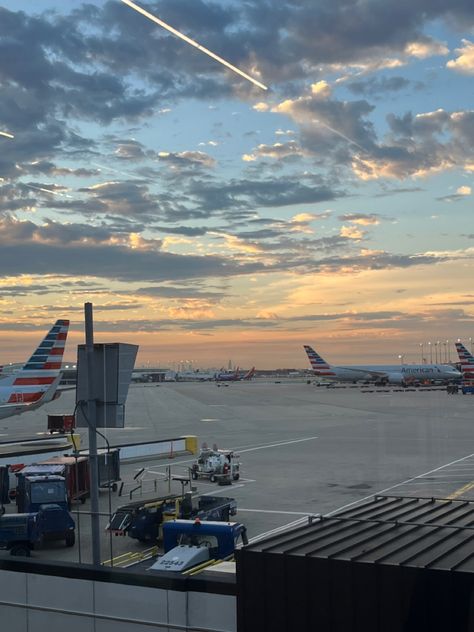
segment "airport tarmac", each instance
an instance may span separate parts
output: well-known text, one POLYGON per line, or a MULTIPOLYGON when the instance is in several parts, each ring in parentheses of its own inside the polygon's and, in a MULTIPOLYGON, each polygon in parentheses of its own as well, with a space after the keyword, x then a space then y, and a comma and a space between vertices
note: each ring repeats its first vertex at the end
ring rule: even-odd
MULTIPOLYGON (((238 504, 237 519, 246 525, 250 539, 290 524, 310 514, 327 514, 379 493, 474 499, 474 448, 473 444, 474 396, 448 395, 444 390, 407 390, 352 388, 330 389, 300 382, 282 381, 278 383, 256 381, 238 382, 219 387, 214 383, 173 383, 131 386, 126 407, 126 428, 105 431, 111 445, 176 437, 183 435, 196 435, 199 441, 237 450, 242 464, 242 479, 223 488, 204 481, 197 481, 198 491, 234 497, 238 504)), ((74 408, 75 391, 67 391, 57 400, 35 411, 0 421, 0 439, 14 439, 46 433, 47 413, 71 413, 74 408)), ((168 460, 158 459, 122 465, 121 472, 125 492, 132 487, 133 477, 142 466, 146 468, 143 485, 146 497, 153 495, 154 480, 171 464, 173 473, 183 474, 194 458, 190 456, 178 456, 168 460)), ((103 560, 125 551, 137 551, 143 546, 128 537, 110 539, 103 537, 103 560)), ((33 554, 44 559, 78 560, 78 546, 67 550, 58 544, 33 554)), ((87 504, 79 506, 82 538, 88 533, 87 504)), ((114 493, 110 498, 113 509, 129 500, 114 493)), ((81 548, 81 561, 89 561, 90 548, 85 541, 81 548)), ((101 511, 108 512, 108 493, 101 492, 101 511)), ((158 482, 158 494, 167 493, 166 483, 158 482)), ((88 433, 83 430, 83 447, 88 433)), ((102 516, 102 527, 108 517, 102 516)))

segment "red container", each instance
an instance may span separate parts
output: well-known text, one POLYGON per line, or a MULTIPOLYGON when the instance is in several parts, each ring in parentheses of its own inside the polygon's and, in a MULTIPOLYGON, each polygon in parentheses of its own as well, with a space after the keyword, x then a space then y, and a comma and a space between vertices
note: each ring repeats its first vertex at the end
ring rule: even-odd
POLYGON ((75 416, 70 414, 48 414, 48 429, 51 435, 52 433, 57 432, 64 434, 72 431, 75 427, 75 416))

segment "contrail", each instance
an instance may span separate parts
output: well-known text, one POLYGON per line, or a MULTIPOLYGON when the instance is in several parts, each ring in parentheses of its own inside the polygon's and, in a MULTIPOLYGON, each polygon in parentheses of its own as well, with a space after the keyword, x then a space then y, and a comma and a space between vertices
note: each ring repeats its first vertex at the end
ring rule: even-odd
POLYGON ((313 119, 313 123, 314 122, 321 125, 326 128, 330 131, 339 136, 345 140, 349 143, 355 145, 365 153, 368 153, 367 150, 355 141, 348 137, 342 133, 319 120, 317 119, 313 119))
POLYGON ((90 164, 97 167, 101 170, 107 171, 115 173, 126 176, 130 178, 141 180, 150 180, 150 178, 142 177, 132 173, 126 172, 121 171, 105 165, 102 165, 98 163, 91 162, 90 164))
POLYGON ((269 89, 265 85, 250 76, 214 53, 172 27, 155 16, 142 8, 130 0, 120 0, 124 3, 173 34, 212 58, 257 86, 264 90, 269 89))
POLYGON ((57 191, 51 190, 46 188, 40 187, 25 183, 22 183, 22 185, 32 189, 44 192, 55 195, 63 196, 64 197, 73 198, 73 196, 57 191))

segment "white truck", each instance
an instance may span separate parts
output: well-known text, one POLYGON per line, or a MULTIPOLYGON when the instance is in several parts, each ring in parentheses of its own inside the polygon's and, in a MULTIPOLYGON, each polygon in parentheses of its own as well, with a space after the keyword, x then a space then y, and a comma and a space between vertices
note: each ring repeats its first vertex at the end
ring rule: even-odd
POLYGON ((195 481, 199 478, 208 478, 210 482, 217 482, 225 484, 239 479, 240 475, 240 468, 239 455, 232 450, 222 449, 218 449, 215 443, 211 449, 204 443, 199 454, 198 458, 191 467, 191 476, 195 481))

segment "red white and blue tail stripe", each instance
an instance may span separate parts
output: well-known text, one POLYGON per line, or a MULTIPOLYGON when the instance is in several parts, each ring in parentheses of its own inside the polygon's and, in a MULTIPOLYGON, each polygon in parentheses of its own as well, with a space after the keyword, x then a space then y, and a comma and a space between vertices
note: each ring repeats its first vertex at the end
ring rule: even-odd
POLYGON ((474 381, 474 357, 468 350, 461 342, 457 342, 455 345, 460 360, 462 376, 465 381, 474 381))
POLYGON ((305 344, 304 347, 312 368, 315 374, 323 376, 335 376, 335 373, 331 366, 311 347, 305 344))
POLYGON ((50 330, 29 359, 19 371, 0 380, 0 398, 2 402, 9 404, 21 403, 28 404, 39 401, 45 393, 58 384, 69 325, 69 320, 58 320, 50 330))

